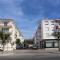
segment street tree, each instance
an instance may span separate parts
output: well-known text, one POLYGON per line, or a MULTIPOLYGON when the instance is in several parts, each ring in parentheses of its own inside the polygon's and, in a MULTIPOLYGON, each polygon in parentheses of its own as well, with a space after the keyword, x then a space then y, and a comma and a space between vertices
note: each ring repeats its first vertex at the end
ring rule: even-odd
POLYGON ((10 40, 10 33, 6 33, 2 31, 0 31, 0 40, 2 41, 3 49, 4 52, 4 48, 5 44, 9 42, 10 40))
POLYGON ((22 44, 21 43, 20 39, 16 39, 16 44, 18 45, 22 44))

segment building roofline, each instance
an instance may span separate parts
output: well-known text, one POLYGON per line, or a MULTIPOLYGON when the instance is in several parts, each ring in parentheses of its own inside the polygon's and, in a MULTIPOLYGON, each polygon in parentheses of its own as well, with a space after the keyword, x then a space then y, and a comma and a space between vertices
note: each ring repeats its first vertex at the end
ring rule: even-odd
POLYGON ((15 27, 19 32, 21 35, 22 36, 23 36, 20 30, 16 24, 17 23, 13 20, 15 19, 5 18, 0 18, 0 22, 10 22, 10 21, 14 22, 15 27))
POLYGON ((11 21, 15 22, 14 19, 10 19, 6 18, 7 19, 0 18, 0 22, 1 21, 5 22, 4 21, 10 22, 11 21))
POLYGON ((44 18, 41 20, 60 20, 60 18, 44 18))

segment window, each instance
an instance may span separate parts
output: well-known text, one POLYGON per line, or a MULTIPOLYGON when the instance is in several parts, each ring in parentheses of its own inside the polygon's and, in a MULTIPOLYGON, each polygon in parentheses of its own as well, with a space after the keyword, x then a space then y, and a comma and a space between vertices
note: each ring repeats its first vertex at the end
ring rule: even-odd
POLYGON ((8 32, 10 30, 7 28, 2 28, 3 33, 4 32, 8 32))
POLYGON ((58 40, 54 40, 54 47, 57 48, 58 46, 58 42, 59 44, 58 40))
POLYGON ((51 40, 50 41, 46 41, 46 48, 58 48, 58 41, 56 40, 57 41, 51 40))
POLYGON ((45 25, 48 25, 50 23, 47 21, 45 21, 45 25))
POLYGON ((4 26, 7 26, 7 22, 4 22, 4 26))
POLYGON ((44 21, 47 22, 49 21, 44 21))
POLYGON ((54 25, 54 21, 51 21, 51 25, 54 25))
POLYGON ((56 26, 56 29, 58 29, 58 26, 56 26))
POLYGON ((58 47, 58 42, 55 42, 54 45, 56 47, 58 47))
POLYGON ((54 23, 53 23, 50 25, 54 25, 54 23))
POLYGON ((47 23, 44 25, 48 25, 48 23, 47 23))
POLYGON ((46 41, 46 48, 52 48, 53 46, 53 40, 49 40, 51 41, 46 41))
POLYGON ((49 48, 49 47, 53 47, 53 45, 50 41, 49 43, 46 43, 46 47, 49 48))
POLYGON ((51 21, 51 23, 54 23, 54 21, 51 21))

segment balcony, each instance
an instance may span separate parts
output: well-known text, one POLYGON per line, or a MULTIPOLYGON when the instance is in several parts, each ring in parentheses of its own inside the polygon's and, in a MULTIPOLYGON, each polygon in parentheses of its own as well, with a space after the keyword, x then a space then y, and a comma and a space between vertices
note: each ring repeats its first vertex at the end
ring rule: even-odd
POLYGON ((55 20, 56 23, 60 23, 60 18, 59 20, 55 20))
POLYGON ((12 28, 12 26, 8 25, 7 26, 1 25, 0 24, 0 28, 12 28))

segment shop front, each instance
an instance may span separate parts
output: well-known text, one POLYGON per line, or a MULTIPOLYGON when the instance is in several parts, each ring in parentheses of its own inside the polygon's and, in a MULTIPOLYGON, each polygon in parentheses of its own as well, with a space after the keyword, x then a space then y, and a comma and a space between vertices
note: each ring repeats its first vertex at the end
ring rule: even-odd
POLYGON ((40 48, 58 48, 59 46, 59 40, 54 40, 50 39, 52 40, 46 40, 40 41, 40 48))

